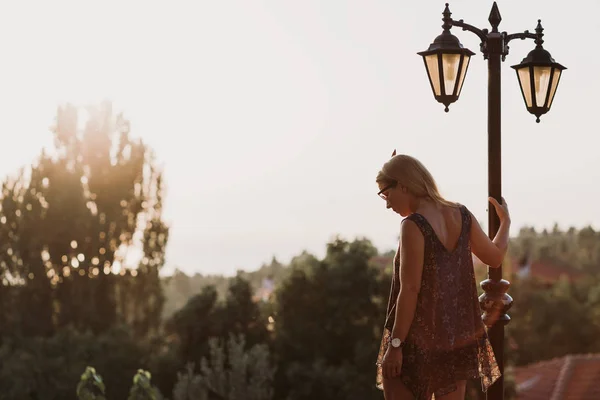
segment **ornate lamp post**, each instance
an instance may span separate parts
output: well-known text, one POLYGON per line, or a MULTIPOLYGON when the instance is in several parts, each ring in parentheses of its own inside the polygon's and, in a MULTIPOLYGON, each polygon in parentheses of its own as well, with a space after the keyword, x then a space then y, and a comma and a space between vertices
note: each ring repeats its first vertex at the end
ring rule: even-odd
MULTIPOLYGON (((445 105, 445 112, 449 110, 449 105, 458 99, 463 85, 471 56, 475 54, 461 45, 457 37, 450 33, 450 29, 455 26, 476 34, 481 41, 480 50, 488 63, 488 195, 500 201, 501 197, 501 63, 509 53, 509 42, 514 39, 534 39, 536 46, 518 65, 512 66, 516 71, 527 110, 536 116, 536 121, 540 122, 540 116, 548 112, 552 104, 561 75, 565 67, 557 63, 542 46, 543 29, 539 20, 534 33, 527 32, 511 34, 497 30, 502 19, 495 1, 489 17, 492 29, 479 29, 460 20, 453 20, 447 3, 443 15, 443 31, 425 51, 419 53, 423 58, 433 93, 437 101, 445 105)), ((504 374, 504 356, 503 351, 504 327, 511 319, 506 313, 512 305, 512 299, 507 293, 510 283, 502 278, 502 268, 493 269, 488 267, 488 278, 480 283, 485 292, 479 299, 483 310, 482 319, 488 328, 488 332, 500 369, 504 374)), ((504 398, 504 381, 502 376, 488 391, 487 396, 488 400, 499 400, 504 398)), ((499 227, 499 220, 493 207, 489 207, 488 221, 490 239, 495 236, 499 227)))

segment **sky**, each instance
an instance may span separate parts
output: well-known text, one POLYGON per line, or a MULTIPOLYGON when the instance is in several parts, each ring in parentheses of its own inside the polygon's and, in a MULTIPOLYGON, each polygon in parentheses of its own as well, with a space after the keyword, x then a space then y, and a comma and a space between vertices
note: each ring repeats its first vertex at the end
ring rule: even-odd
MULTIPOLYGON (((167 186, 165 217, 171 227, 165 275, 177 268, 188 273, 233 275, 238 269, 255 270, 274 256, 284 263, 305 250, 322 257, 327 242, 337 235, 350 240, 366 236, 382 251, 395 248, 401 217, 393 214, 376 194, 375 175, 394 150, 417 157, 431 170, 445 198, 465 204, 481 221, 487 221, 487 70, 476 35, 455 28, 451 31, 474 52, 460 98, 446 114, 433 97, 419 51, 425 50, 441 30, 444 1, 326 0, 117 1, 2 2, 0 8, 1 59, 0 72, 0 129, 9 145, 0 156, 0 176, 6 176, 32 161, 52 140, 50 130, 58 106, 67 102, 83 105, 108 100, 131 121, 132 132, 154 148, 164 169, 167 186)), ((525 107, 514 70, 509 67, 520 62, 534 46, 533 41, 513 41, 502 72, 502 191, 512 212, 512 236, 524 225, 541 228, 600 226, 598 207, 600 172, 598 125, 593 116, 598 112, 600 54, 586 38, 596 38, 600 2, 592 0, 557 1, 553 0, 499 1, 503 32, 533 31, 539 17, 545 29, 545 47, 565 67, 552 108, 537 125, 525 107)), ((453 18, 487 29, 492 1, 460 0, 449 3, 453 18)))

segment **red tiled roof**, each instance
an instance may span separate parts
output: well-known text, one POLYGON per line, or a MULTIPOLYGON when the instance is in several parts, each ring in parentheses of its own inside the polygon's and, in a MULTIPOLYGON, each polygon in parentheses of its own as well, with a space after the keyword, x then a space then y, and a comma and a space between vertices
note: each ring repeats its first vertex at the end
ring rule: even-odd
POLYGON ((600 380, 600 354, 594 357, 580 358, 576 364, 572 367, 571 378, 565 386, 564 393, 571 399, 600 399, 600 387, 598 384, 600 380))
POLYGON ((535 277, 541 280, 548 282, 556 282, 563 276, 567 277, 570 281, 574 281, 582 278, 584 275, 581 271, 573 270, 572 268, 564 267, 552 264, 539 261, 535 261, 531 263, 531 276, 535 277))
MULTIPOLYGON (((530 263, 530 267, 529 276, 535 279, 548 283, 554 283, 564 276, 572 282, 576 281, 584 277, 584 273, 573 268, 559 265, 544 261, 537 260, 530 263)), ((519 260, 511 259, 510 262, 511 266, 511 270, 514 274, 518 274, 521 269, 519 260)), ((473 255, 474 264, 476 268, 486 267, 477 257, 473 255)))
POLYGON ((571 355, 520 367, 513 368, 517 392, 516 400, 560 400, 564 399, 575 400, 596 400, 600 399, 600 359, 600 354, 571 355))
MULTIPOLYGON (((550 284, 557 282, 563 276, 567 278, 572 282, 576 281, 585 277, 585 273, 572 268, 558 265, 548 262, 536 260, 530 263, 530 270, 529 275, 531 277, 550 284)), ((393 257, 376 256, 371 259, 372 263, 384 269, 393 266, 393 257)), ((514 274, 518 273, 520 269, 519 264, 519 260, 514 259, 510 259, 510 271, 514 274)), ((473 254, 472 256, 475 269, 482 268, 486 268, 486 265, 473 254)))

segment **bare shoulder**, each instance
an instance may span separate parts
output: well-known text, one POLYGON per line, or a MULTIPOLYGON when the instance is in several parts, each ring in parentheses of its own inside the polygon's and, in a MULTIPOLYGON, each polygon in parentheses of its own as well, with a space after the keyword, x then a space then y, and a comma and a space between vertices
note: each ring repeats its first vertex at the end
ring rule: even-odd
POLYGON ((419 227, 416 222, 409 218, 405 218, 401 224, 401 244, 407 244, 411 243, 415 244, 416 243, 423 242, 424 238, 420 228, 419 227))

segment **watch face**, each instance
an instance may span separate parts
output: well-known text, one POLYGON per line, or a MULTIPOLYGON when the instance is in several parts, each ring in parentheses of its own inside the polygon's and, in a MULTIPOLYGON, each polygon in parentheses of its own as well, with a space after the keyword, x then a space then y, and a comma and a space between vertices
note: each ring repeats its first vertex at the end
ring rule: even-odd
POLYGON ((392 339, 391 344, 393 347, 399 347, 401 344, 401 340, 397 338, 393 338, 395 339, 392 339))

